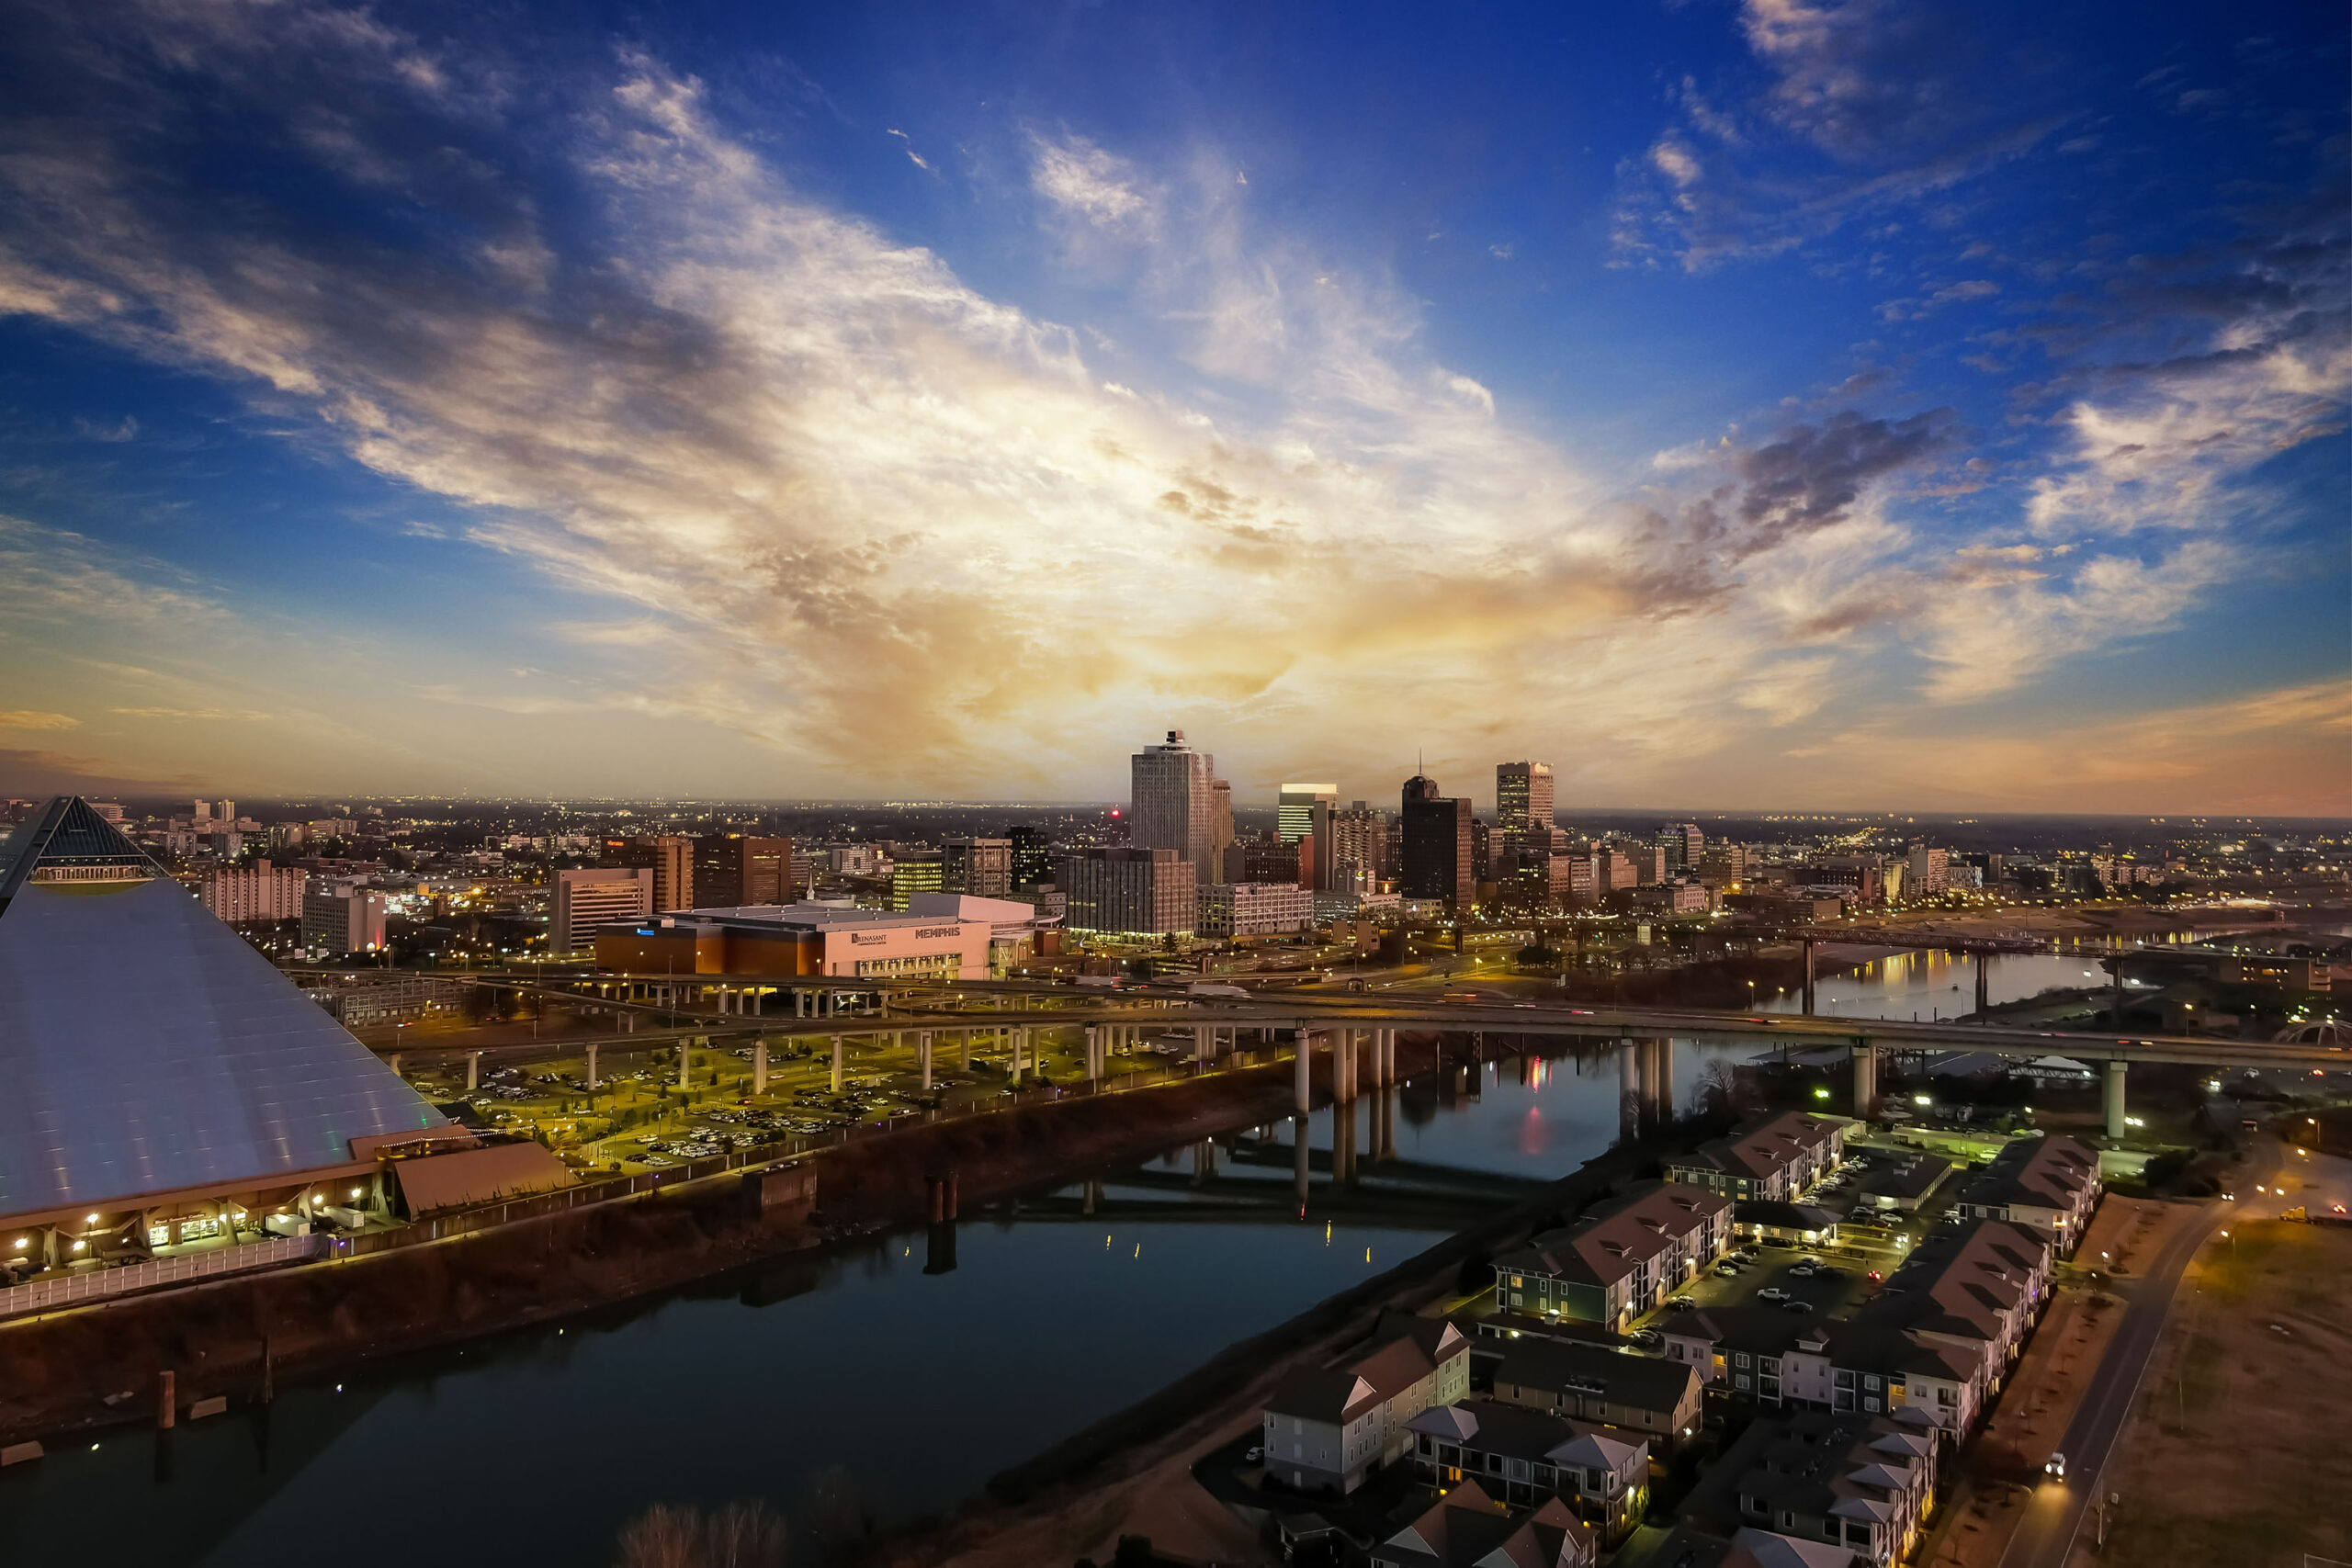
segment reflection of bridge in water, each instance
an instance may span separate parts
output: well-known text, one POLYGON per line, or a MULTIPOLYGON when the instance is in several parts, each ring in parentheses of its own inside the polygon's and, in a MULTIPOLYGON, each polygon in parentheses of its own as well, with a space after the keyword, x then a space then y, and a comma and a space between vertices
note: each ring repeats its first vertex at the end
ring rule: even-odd
POLYGON ((1007 1212, 1023 1222, 1118 1223, 1134 1224, 1337 1223, 1358 1228, 1454 1231, 1544 1189, 1545 1182, 1498 1172, 1395 1157, 1394 1129, 1400 1090, 1384 1087, 1321 1111, 1331 1125, 1329 1147, 1315 1147, 1309 1117, 1299 1116, 1243 1134, 1198 1141, 1170 1154, 1175 1168, 1148 1166, 1017 1201, 1007 1212))

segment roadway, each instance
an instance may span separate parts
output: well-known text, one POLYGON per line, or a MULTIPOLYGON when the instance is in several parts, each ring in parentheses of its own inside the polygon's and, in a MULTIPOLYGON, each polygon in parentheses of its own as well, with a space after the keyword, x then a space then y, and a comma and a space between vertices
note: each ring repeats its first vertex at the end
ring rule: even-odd
MULTIPOLYGON (((2192 1064, 2204 1066, 2352 1069, 2352 1050, 2331 1046, 2193 1036, 2102 1034, 1952 1021, 1927 1022, 1657 1007, 1419 1002, 1352 994, 1242 999, 1189 997, 1174 991, 1114 992, 1081 1002, 1066 987, 1049 999, 1062 1005, 1011 1010, 961 1011, 934 1007, 917 1011, 810 1018, 768 1017, 714 1011, 662 1030, 486 1045, 425 1043, 378 1047, 435 1057, 481 1051, 500 1060, 582 1051, 590 1044, 635 1050, 700 1037, 797 1039, 1012 1027, 1045 1029, 1114 1024, 1181 1031, 1193 1026, 1281 1031, 1381 1027, 1597 1041, 1672 1037, 1709 1045, 1867 1046, 1880 1049, 1980 1052, 2014 1057, 2058 1055, 2083 1060, 2192 1064)), ((608 1007, 613 1003, 549 989, 548 996, 608 1007)))
MULTIPOLYGON (((2055 1451, 2066 1456, 2067 1480, 2042 1482, 2003 1555, 1999 1568, 2064 1568, 2090 1509, 2102 1495, 2109 1460, 2133 1408, 2150 1358, 2160 1340, 2185 1269, 2222 1221, 2245 1210, 2240 1204, 2208 1200, 2199 1217, 2175 1235, 2131 1289, 2125 1314, 2055 1451)), ((2264 1156, 2239 1178, 2244 1184, 2267 1183, 2279 1158, 2276 1144, 2263 1140, 2264 1156)))

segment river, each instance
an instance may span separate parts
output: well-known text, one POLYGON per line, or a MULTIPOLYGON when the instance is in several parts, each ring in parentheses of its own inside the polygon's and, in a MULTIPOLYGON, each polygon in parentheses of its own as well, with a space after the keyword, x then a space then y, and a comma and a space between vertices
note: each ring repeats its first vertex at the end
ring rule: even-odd
MULTIPOLYGON (((1617 1138, 1621 1086, 1612 1055, 1511 1057, 1415 1081, 1396 1093, 1385 1138, 1394 1157, 1373 1162, 1374 1101, 1358 1102, 1358 1184, 1342 1195, 1330 1188, 1331 1111, 1310 1120, 1311 1192, 1299 1217, 1288 1126, 1222 1141, 1202 1186, 1189 1145, 1149 1162, 963 1215, 951 1271, 926 1272, 933 1239, 922 1227, 737 1271, 636 1303, 280 1388, 275 1403, 158 1432, 113 1431, 0 1473, 0 1562, 235 1568, 332 1560, 341 1568, 407 1568, 424 1556, 601 1566, 623 1524, 656 1502, 715 1505, 758 1498, 800 1519, 820 1483, 887 1524, 947 1509, 998 1472, 1170 1382, 1229 1344, 1410 1257, 1532 1182, 1563 1177, 1617 1138)), ((1888 958, 1820 984, 1820 1010, 1854 1017, 1966 1010, 1973 975, 1948 954, 1888 958)), ((2098 978, 2072 956, 1993 958, 1996 1000, 2098 978)), ((1754 1055, 1674 1043, 1677 1104, 1687 1105, 1710 1060, 1754 1055)))
MULTIPOLYGON (((1421 1250, 1534 1180, 1564 1176, 1617 1137, 1619 1077, 1608 1058, 1510 1058, 1406 1085, 1390 1110, 1392 1161, 1373 1162, 1374 1102, 1358 1102, 1358 1184, 1340 1196, 1329 1186, 1331 1111, 1311 1119, 1311 1190, 1304 1221, 1296 1213, 1288 1126, 1222 1142, 1208 1186, 1195 1186, 1193 1147, 1080 1183, 963 1214, 952 1272, 926 1273, 933 1238, 921 1227, 729 1274, 645 1302, 280 1388, 274 1403, 156 1432, 108 1431, 0 1473, 0 1562, 250 1566, 333 1560, 341 1568, 408 1568, 424 1556, 601 1566, 624 1523, 655 1502, 714 1505, 757 1498, 800 1518, 821 1478, 886 1523, 944 1510, 1002 1470, 1169 1382, 1223 1348, 1421 1250)), ((1710 1053, 1679 1044, 1676 1079, 1685 1099, 1710 1053)))

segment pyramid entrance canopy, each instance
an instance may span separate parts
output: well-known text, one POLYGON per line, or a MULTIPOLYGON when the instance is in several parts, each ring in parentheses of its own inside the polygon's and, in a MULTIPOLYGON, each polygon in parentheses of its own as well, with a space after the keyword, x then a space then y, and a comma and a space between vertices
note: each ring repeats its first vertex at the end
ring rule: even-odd
POLYGON ((305 1173, 355 1165, 352 1139, 446 1127, 447 1120, 313 1001, 77 796, 54 799, 0 846, 0 1217, 68 1208, 124 1209, 144 1195, 300 1184, 305 1173))

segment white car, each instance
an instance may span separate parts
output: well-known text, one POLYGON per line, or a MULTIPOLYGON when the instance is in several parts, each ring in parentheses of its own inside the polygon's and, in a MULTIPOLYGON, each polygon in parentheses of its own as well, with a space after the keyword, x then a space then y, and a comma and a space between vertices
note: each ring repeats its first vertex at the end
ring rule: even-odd
POLYGON ((2053 1479, 2063 1482, 2065 1474, 2065 1459, 2063 1452, 2052 1452, 2045 1465, 2045 1472, 2053 1479))
POLYGON ((1757 1299, 1769 1302, 1783 1302, 1791 1299, 1789 1292, 1778 1286, 1768 1286, 1757 1292, 1757 1299))

